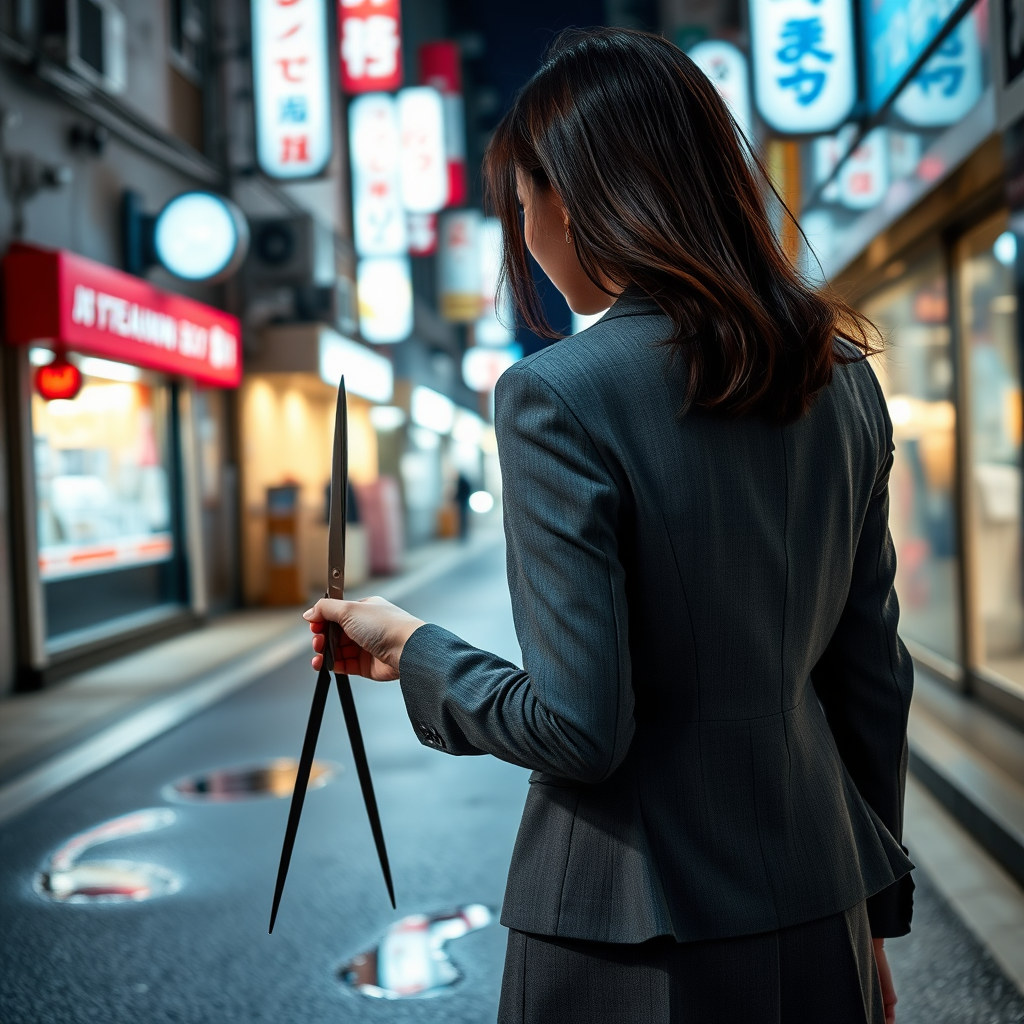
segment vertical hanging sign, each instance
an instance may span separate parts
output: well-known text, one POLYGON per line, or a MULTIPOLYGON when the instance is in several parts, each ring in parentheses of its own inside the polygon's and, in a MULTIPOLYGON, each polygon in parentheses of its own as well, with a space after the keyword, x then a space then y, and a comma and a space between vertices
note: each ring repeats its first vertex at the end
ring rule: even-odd
POLYGON ((402 85, 402 62, 400 0, 339 0, 338 15, 340 42, 341 85, 344 92, 353 95, 367 92, 396 90, 402 85))
POLYGON ((421 45, 419 49, 420 73, 420 83, 431 86, 441 93, 444 105, 445 145, 449 182, 447 206, 460 206, 466 201, 468 193, 466 159, 464 103, 462 91, 461 54, 457 43, 453 41, 438 41, 421 45))
POLYGON ((403 207, 411 214, 425 214, 436 213, 447 203, 449 184, 444 141, 444 113, 441 95, 436 89, 425 86, 402 89, 397 95, 397 110, 400 135, 401 192, 403 207))
POLYGON ((400 179, 401 153, 399 122, 395 98, 385 93, 373 93, 358 97, 352 102, 349 112, 350 145, 354 218, 354 244, 358 256, 397 256, 406 254, 408 243, 405 212, 401 202, 400 179))
POLYGON ((783 134, 827 133, 836 130, 851 115, 857 96, 855 39, 851 0, 749 0, 753 58, 755 102, 762 117, 771 128, 783 134))
POLYGON ((296 179, 316 176, 323 171, 331 156, 330 91, 326 37, 326 0, 252 0, 251 9, 255 114, 258 163, 268 176, 283 179, 296 179))
POLYGON ((713 82, 725 101, 741 132, 750 140, 754 138, 751 126, 752 121, 749 94, 749 75, 746 57, 735 45, 722 40, 706 40, 697 44, 688 51, 688 55, 713 82))

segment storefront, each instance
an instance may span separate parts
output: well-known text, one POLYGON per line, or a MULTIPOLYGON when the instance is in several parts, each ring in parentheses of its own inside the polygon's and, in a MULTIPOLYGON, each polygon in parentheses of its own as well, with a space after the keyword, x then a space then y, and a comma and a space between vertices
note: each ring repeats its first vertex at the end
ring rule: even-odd
POLYGON ((91 652, 141 632, 184 624, 207 611, 208 592, 203 540, 205 503, 221 484, 220 389, 237 387, 241 374, 239 322, 226 313, 66 251, 13 244, 4 260, 6 342, 12 349, 11 412, 15 515, 21 685, 35 685, 91 652))
POLYGON ((327 508, 338 382, 344 374, 348 401, 350 507, 347 546, 346 584, 356 586, 367 578, 374 561, 372 543, 401 544, 395 527, 401 522, 396 493, 377 510, 377 490, 389 488, 380 478, 377 431, 372 420, 373 409, 390 404, 394 389, 393 369, 388 358, 318 322, 272 325, 260 331, 258 350, 248 362, 241 393, 242 476, 244 569, 242 582, 246 603, 293 604, 322 591, 327 552, 327 508), (295 541, 276 543, 268 526, 269 503, 281 487, 295 488, 295 541), (275 580, 274 567, 294 566, 294 572, 284 574, 275 580), (382 530, 390 536, 384 542, 377 538, 382 530))
POLYGON ((971 693, 1008 716, 1024 722, 1024 589, 1022 532, 1021 442, 1024 413, 1021 402, 1020 247, 1024 222, 1009 209, 992 55, 1003 36, 989 24, 989 5, 981 0, 959 20, 937 31, 932 56, 888 103, 870 132, 844 156, 843 134, 804 145, 806 201, 801 221, 821 260, 808 262, 809 273, 822 272, 882 329, 888 347, 875 361, 893 424, 896 449, 890 487, 890 523, 897 551, 902 634, 918 663, 959 691, 971 693))

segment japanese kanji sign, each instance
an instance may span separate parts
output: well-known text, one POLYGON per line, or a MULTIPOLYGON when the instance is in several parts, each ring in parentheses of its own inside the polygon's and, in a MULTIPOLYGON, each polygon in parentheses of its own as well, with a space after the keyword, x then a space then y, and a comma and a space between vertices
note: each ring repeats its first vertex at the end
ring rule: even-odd
POLYGON ((445 148, 444 119, 444 108, 440 91, 428 86, 405 88, 398 93, 397 106, 401 143, 401 192, 404 208, 411 213, 435 213, 447 204, 449 192, 449 179, 445 148))
POLYGON ((865 44, 868 71, 866 89, 870 111, 878 110, 889 98, 911 66, 937 36, 952 13, 958 6, 957 0, 868 0, 862 7, 863 33, 865 44))
POLYGON ((983 89, 982 51, 975 12, 970 12, 954 29, 897 98, 894 104, 895 112, 907 123, 916 127, 940 127, 954 124, 966 116, 981 98, 983 89))
POLYGON ((287 179, 307 178, 321 173, 330 159, 331 150, 330 93, 326 25, 326 0, 252 0, 253 71, 258 162, 262 170, 272 177, 287 179))
POLYGON ((851 113, 857 94, 856 61, 851 0, 751 0, 750 12, 754 69, 755 102, 762 117, 774 130, 788 134, 822 133, 836 130, 851 113))
POLYGON ((340 40, 341 85, 344 93, 355 94, 377 91, 390 91, 398 89, 402 83, 402 62, 400 4, 399 0, 339 0, 338 17, 340 40))
POLYGON ((406 217, 401 198, 401 139, 396 100, 387 93, 369 93, 352 100, 349 112, 350 148, 354 218, 354 239, 356 251, 360 256, 383 257, 405 255, 408 245, 406 217))
POLYGON ((465 202, 468 194, 466 159, 464 103, 462 89, 461 56, 458 44, 450 40, 422 44, 419 49, 420 84, 432 86, 441 93, 444 104, 445 149, 448 166, 449 183, 447 205, 458 206, 465 202))

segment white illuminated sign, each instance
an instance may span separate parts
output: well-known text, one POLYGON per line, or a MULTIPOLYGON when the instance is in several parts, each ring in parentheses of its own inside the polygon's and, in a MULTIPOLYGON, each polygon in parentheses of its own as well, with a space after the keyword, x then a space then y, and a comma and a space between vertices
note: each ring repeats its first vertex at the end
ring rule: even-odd
POLYGON ((399 120, 395 99, 386 93, 368 93, 353 100, 349 109, 350 142, 354 215, 354 242, 357 253, 362 256, 397 256, 406 254, 408 246, 406 214, 402 204, 400 180, 401 152, 399 120))
POLYGON ((480 210, 453 210, 439 218, 439 283, 441 314, 447 321, 467 323, 476 321, 483 311, 483 292, 481 242, 483 218, 480 210))
POLYGON ((434 88, 422 86, 402 89, 397 96, 397 107, 400 136, 400 175, 402 204, 409 213, 434 213, 442 209, 448 200, 449 182, 445 143, 444 108, 441 94, 434 88))
POLYGON ((388 359, 328 328, 322 328, 319 337, 319 371, 321 379, 333 387, 337 387, 344 375, 347 390, 373 402, 386 403, 392 399, 394 382, 392 365, 388 359))
POLYGON ((848 209, 859 210, 871 209, 881 201, 887 191, 889 183, 888 132, 883 126, 870 132, 844 162, 838 174, 838 199, 848 209))
POLYGON ((836 130, 849 116, 857 98, 857 73, 854 27, 850 0, 749 0, 754 70, 754 90, 757 107, 765 122, 776 131, 789 134, 822 133, 836 130))
POLYGON ((522 348, 517 345, 510 345, 503 348, 492 348, 472 347, 465 352, 462 363, 462 373, 465 384, 472 390, 486 394, 493 391, 499 377, 522 356, 522 348))
POLYGON ((498 218, 489 217, 484 219, 480 229, 481 295, 483 311, 475 326, 475 340, 478 345, 493 347, 503 347, 514 341, 514 315, 507 287, 499 295, 499 282, 502 258, 503 232, 498 218))
POLYGON ((440 434, 448 434, 455 424, 455 405, 449 398, 434 390, 418 384, 412 390, 410 401, 410 418, 414 424, 440 434))
POLYGON ((982 54, 975 19, 967 15, 941 44, 910 83, 903 89, 893 105, 893 109, 905 122, 916 127, 941 127, 954 124, 964 118, 980 99, 983 91, 982 54))
POLYGON ((156 255, 162 265, 177 277, 188 280, 221 280, 236 271, 244 259, 248 248, 249 234, 247 221, 238 207, 226 198, 206 192, 190 192, 177 196, 166 205, 156 219, 153 239, 156 255))
POLYGON ((326 6, 324 0, 252 0, 251 8, 253 73, 258 162, 263 171, 273 177, 287 179, 307 178, 321 173, 329 161, 332 149, 326 6))
POLYGON ((413 307, 411 273, 408 257, 379 257, 360 260, 357 269, 357 286, 360 332, 367 341, 374 343, 393 343, 405 340, 413 329, 413 307))
POLYGON ((752 119, 750 102, 748 65, 746 56, 733 44, 720 40, 707 40, 697 44, 688 51, 688 55, 711 80, 722 96, 739 128, 748 140, 753 138, 751 127, 752 119))

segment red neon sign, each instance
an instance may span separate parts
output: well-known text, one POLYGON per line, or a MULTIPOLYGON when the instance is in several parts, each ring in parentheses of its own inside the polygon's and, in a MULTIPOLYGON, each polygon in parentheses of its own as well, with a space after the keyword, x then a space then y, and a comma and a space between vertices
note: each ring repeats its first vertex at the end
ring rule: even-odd
POLYGON ((69 252, 14 243, 2 262, 6 295, 6 336, 9 344, 25 344, 47 340, 64 347, 224 387, 237 387, 241 380, 241 330, 236 317, 186 297, 161 290, 143 280, 69 252))
POLYGON ((400 0, 339 0, 338 14, 340 41, 341 87, 346 94, 357 94, 374 91, 394 91, 402 85, 402 60, 400 0))
POLYGON ((48 401, 60 399, 74 399, 82 388, 82 375, 79 369, 60 355, 52 363, 40 367, 35 374, 35 387, 40 396, 48 401))
POLYGON ((420 83, 434 87, 442 94, 445 110, 445 144, 448 167, 449 191, 447 206, 460 206, 466 201, 468 193, 465 140, 464 107, 462 88, 461 54, 458 44, 453 41, 446 40, 422 44, 419 49, 420 83))

